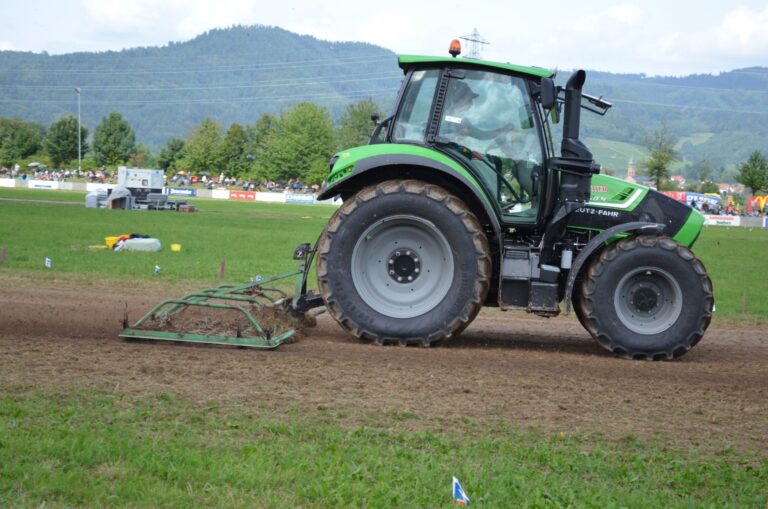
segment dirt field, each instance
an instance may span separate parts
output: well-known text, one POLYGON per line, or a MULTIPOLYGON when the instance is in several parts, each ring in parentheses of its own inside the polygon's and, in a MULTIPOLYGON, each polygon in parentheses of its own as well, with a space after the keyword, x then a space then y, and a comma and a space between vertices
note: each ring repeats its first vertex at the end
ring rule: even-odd
POLYGON ((681 446, 717 449, 728 446, 768 453, 768 342, 762 329, 711 327, 700 345, 675 362, 641 362, 616 359, 596 345, 573 317, 541 319, 522 314, 485 310, 461 337, 438 348, 379 347, 359 343, 345 335, 332 319, 324 314, 305 338, 271 351, 124 341, 117 337, 124 311, 136 319, 162 296, 156 290, 150 296, 137 291, 54 281, 37 288, 20 278, 4 277, 0 279, 0 384, 24 384, 50 389, 89 387, 141 396, 168 392, 201 404, 216 401, 276 408, 296 407, 330 412, 335 418, 351 420, 372 414, 416 415, 415 426, 448 427, 464 416, 481 423, 508 422, 525 429, 571 433, 598 433, 617 438, 632 434, 681 446))

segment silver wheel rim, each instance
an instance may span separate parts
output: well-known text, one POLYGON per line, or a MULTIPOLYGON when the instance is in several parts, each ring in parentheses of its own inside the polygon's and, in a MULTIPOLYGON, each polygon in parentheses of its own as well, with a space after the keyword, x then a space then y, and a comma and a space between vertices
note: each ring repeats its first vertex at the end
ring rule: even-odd
POLYGON ((614 296, 614 303, 617 315, 622 324, 632 331, 640 334, 649 335, 657 334, 665 331, 672 327, 679 317, 682 310, 683 297, 681 289, 675 278, 665 271, 656 267, 647 266, 633 269, 620 280, 614 296))
POLYGON ((380 220, 368 227, 356 242, 351 259, 351 274, 355 288, 364 302, 378 313, 395 318, 410 318, 422 315, 436 307, 446 296, 452 284, 454 265, 453 252, 446 238, 432 222, 410 215, 396 215, 380 220))

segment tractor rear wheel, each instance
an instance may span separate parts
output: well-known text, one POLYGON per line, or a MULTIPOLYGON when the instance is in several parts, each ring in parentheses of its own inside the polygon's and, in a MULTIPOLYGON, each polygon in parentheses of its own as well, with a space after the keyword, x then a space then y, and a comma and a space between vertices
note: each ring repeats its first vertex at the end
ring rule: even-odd
POLYGON ((699 341, 710 323, 714 302, 711 282, 703 265, 690 250, 667 237, 649 236, 638 236, 622 240, 607 248, 591 265, 584 281, 580 303, 586 328, 600 344, 617 355, 627 358, 652 360, 671 359, 683 355, 699 341))
POLYGON ((583 327, 592 334, 594 335, 589 328, 589 324, 586 319, 586 313, 584 309, 583 287, 585 286, 582 280, 578 280, 573 290, 572 296, 571 298, 572 308, 578 320, 583 327))
POLYGON ((348 331, 357 337, 381 344, 389 342, 426 345, 456 335, 474 319, 485 300, 489 287, 491 264, 487 239, 477 219, 462 201, 441 187, 414 180, 393 180, 365 188, 347 200, 329 221, 319 243, 317 269, 319 287, 330 314, 348 331))

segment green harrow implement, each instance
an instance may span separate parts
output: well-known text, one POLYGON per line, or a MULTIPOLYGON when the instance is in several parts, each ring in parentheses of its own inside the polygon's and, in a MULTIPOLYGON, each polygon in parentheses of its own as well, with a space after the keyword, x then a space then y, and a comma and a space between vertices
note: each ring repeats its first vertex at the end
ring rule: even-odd
POLYGON ((299 268, 294 271, 262 279, 259 275, 252 282, 238 285, 223 285, 188 294, 179 299, 169 299, 159 303, 130 327, 127 316, 123 320, 124 328, 119 336, 128 339, 141 339, 225 345, 265 349, 275 349, 296 334, 296 329, 290 326, 290 321, 280 320, 270 320, 270 324, 264 325, 265 314, 269 312, 276 315, 280 313, 297 318, 303 317, 306 311, 323 304, 322 297, 306 290, 308 270, 312 262, 315 250, 308 244, 301 244, 294 252, 294 259, 300 261, 299 268), (176 331, 172 328, 184 328, 190 324, 179 324, 182 314, 188 310, 194 315, 194 310, 212 310, 216 313, 227 312, 240 318, 234 321, 234 332, 176 331), (275 282, 297 276, 295 296, 291 297, 282 290, 272 286, 275 282))

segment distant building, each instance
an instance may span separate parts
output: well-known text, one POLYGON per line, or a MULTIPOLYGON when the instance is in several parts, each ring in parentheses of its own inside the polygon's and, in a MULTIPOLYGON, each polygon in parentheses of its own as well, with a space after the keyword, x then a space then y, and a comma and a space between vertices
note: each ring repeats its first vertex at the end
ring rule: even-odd
POLYGON ((676 182, 681 189, 685 187, 686 179, 682 176, 680 175, 670 176, 670 180, 676 182))
POLYGON ((719 193, 722 194, 731 194, 734 192, 733 187, 731 184, 725 183, 719 183, 718 185, 717 183, 719 193))

